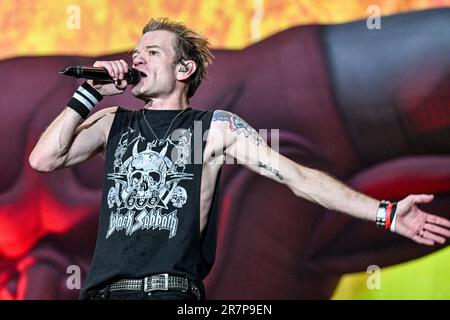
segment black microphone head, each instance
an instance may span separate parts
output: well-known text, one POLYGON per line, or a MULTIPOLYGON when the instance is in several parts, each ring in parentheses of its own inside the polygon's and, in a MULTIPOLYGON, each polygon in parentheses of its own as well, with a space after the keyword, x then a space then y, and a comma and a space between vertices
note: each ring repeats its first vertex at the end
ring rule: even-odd
POLYGON ((131 85, 139 83, 140 80, 142 76, 146 76, 145 74, 134 68, 129 68, 129 69, 125 77, 125 80, 131 85))

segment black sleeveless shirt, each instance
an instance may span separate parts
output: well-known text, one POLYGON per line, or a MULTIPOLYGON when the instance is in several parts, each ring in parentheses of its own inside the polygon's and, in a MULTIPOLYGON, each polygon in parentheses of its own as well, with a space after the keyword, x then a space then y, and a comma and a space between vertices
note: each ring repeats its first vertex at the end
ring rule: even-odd
POLYGON ((152 110, 142 109, 135 112, 118 107, 107 141, 100 221, 96 245, 90 269, 80 294, 82 300, 92 292, 115 280, 141 278, 151 274, 164 273, 183 275, 193 280, 201 280, 205 278, 214 263, 215 253, 218 199, 221 169, 217 178, 207 225, 200 237, 200 193, 203 163, 203 152, 206 142, 207 131, 210 126, 213 111, 204 111, 188 108, 180 114, 180 110, 152 110))

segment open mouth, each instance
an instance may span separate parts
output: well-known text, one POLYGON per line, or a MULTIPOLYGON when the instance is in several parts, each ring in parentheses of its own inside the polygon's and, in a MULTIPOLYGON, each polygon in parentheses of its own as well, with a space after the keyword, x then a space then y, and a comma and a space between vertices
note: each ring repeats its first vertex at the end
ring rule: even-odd
POLYGON ((140 77, 138 82, 133 85, 136 85, 143 82, 143 79, 147 77, 147 74, 145 72, 138 70, 139 72, 140 77))

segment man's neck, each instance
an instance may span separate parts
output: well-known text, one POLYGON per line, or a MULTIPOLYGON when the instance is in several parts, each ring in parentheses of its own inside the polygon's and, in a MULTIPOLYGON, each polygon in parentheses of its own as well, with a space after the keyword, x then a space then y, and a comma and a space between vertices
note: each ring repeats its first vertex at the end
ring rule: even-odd
POLYGON ((151 99, 147 101, 146 102, 144 106, 145 109, 154 110, 181 110, 185 109, 189 107, 189 102, 185 99, 182 98, 178 99, 151 99))

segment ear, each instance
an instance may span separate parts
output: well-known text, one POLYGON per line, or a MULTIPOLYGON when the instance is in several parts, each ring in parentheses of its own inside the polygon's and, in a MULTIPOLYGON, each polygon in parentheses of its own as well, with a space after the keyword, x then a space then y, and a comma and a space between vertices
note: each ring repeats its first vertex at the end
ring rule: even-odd
POLYGON ((192 60, 182 60, 183 63, 179 62, 176 67, 177 71, 176 76, 177 80, 182 81, 187 80, 196 70, 196 63, 192 60))

